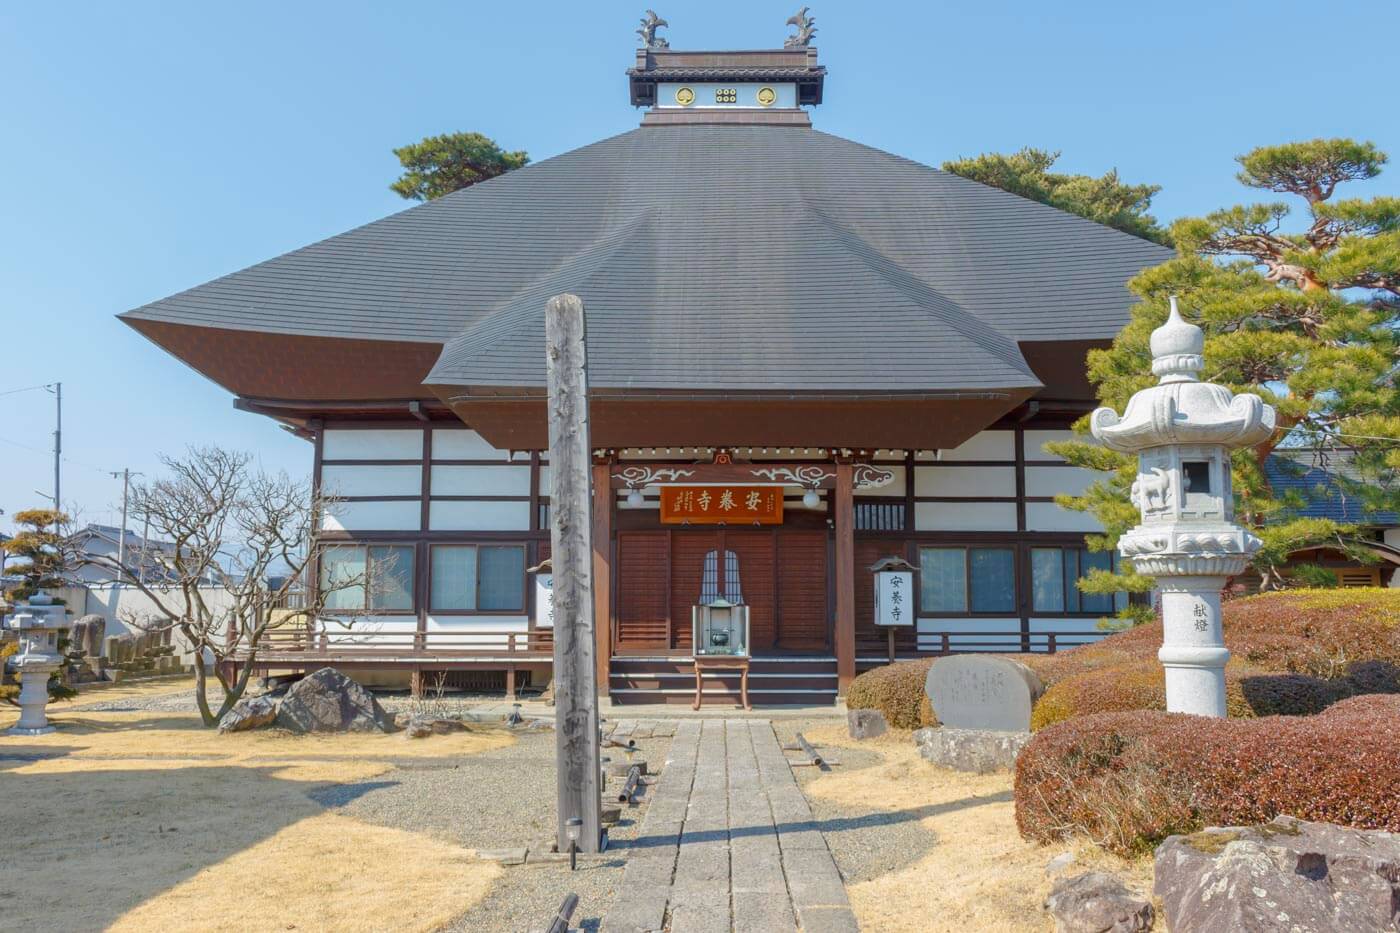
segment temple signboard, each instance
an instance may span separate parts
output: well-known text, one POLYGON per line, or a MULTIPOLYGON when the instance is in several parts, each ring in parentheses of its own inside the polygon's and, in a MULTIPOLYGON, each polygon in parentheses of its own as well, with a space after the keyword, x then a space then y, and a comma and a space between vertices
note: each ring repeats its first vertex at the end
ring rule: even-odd
POLYGON ((783 520, 783 489, 776 486, 716 485, 689 486, 660 486, 660 519, 663 524, 781 524, 783 520))

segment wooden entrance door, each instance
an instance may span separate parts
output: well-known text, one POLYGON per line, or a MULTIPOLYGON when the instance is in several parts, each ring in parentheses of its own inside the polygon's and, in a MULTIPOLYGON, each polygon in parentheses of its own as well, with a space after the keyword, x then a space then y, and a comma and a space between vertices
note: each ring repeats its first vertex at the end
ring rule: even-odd
POLYGON ((685 653, 691 650, 691 610, 704 593, 742 601, 750 608, 750 651, 823 651, 829 647, 827 534, 821 529, 723 529, 703 530, 622 531, 618 533, 617 648, 623 651, 671 650, 685 653), (731 575, 723 570, 730 553, 738 569, 738 592, 732 592, 731 575), (706 586, 705 571, 708 554, 714 577, 706 586))

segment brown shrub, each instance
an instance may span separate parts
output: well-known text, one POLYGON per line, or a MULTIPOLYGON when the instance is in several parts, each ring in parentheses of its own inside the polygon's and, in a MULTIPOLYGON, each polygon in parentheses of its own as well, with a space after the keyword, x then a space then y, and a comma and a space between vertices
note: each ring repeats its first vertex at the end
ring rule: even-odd
MULTIPOLYGON (((1400 692, 1400 590, 1358 589, 1350 590, 1304 590, 1265 594, 1224 603, 1224 638, 1233 655, 1227 671, 1228 711, 1231 717, 1313 714, 1346 697, 1365 693, 1400 692)), ((1158 621, 1052 656, 1020 657, 1038 672, 1049 687, 1033 711, 1032 728, 1037 729, 1080 715, 1137 709, 1165 709, 1163 675, 1155 656, 1162 639, 1162 625, 1158 621)))
POLYGON ((1121 855, 1146 850, 1170 834, 1195 831, 1206 825, 1236 825, 1267 822, 1279 814, 1364 828, 1400 831, 1400 713, 1400 697, 1376 695, 1343 700, 1316 716, 1226 720, 1144 711, 1089 715, 1040 731, 1018 758, 1015 781, 1016 817, 1023 836, 1046 842, 1079 832, 1121 855))
POLYGON ((937 724, 925 691, 925 684, 929 668, 934 659, 928 658, 874 668, 854 678, 847 692, 847 709, 875 709, 881 712, 890 726, 905 729, 937 724))

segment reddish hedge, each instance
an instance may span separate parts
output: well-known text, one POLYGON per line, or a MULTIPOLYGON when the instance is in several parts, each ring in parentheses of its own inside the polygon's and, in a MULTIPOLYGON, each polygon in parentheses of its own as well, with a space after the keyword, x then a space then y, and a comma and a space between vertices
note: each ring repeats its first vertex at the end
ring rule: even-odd
MULTIPOLYGON (((1230 715, 1243 717, 1282 714, 1312 714, 1349 695, 1400 691, 1400 590, 1354 589, 1350 590, 1302 590, 1267 594, 1226 602, 1223 617, 1225 640, 1233 659, 1227 671, 1230 715)), ((1161 622, 1141 626, 1053 656, 1026 659, 1049 686, 1033 715, 1033 728, 1040 728, 1072 717, 1101 712, 1164 708, 1163 676, 1155 658, 1162 639, 1161 622)))
POLYGON ((1236 825, 1265 822, 1280 814, 1371 829, 1400 830, 1400 696, 1363 696, 1342 701, 1316 716, 1223 720, 1147 711, 1088 715, 1040 731, 1018 758, 1015 780, 1016 819, 1023 836, 1047 842, 1080 832, 1121 855, 1145 851, 1170 834, 1193 832, 1206 825, 1236 825))
POLYGON ((853 679, 847 693, 847 709, 878 709, 891 727, 913 729, 937 724, 924 688, 932 658, 928 658, 878 667, 864 673, 853 679))

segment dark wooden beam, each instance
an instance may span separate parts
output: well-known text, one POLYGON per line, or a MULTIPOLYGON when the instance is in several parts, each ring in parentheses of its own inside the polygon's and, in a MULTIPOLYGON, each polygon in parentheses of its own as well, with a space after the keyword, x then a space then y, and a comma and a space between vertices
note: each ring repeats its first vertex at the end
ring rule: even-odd
POLYGON ((834 499, 835 569, 836 610, 835 615, 835 652, 837 659, 839 695, 844 696, 855 676, 855 584, 854 537, 854 466, 849 463, 838 463, 835 468, 837 473, 834 499))

